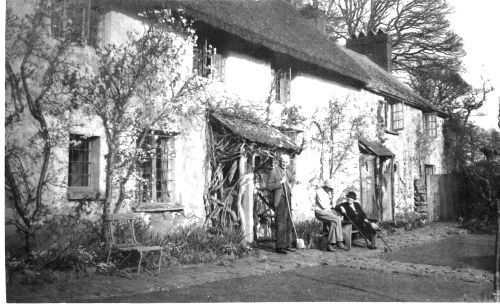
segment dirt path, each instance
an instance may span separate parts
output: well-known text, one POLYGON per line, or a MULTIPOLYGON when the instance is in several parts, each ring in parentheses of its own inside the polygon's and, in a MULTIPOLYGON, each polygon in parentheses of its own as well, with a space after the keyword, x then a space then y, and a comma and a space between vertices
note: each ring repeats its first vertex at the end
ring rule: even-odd
MULTIPOLYGON (((39 285, 24 285, 14 284, 7 286, 7 301, 12 302, 68 302, 76 299, 87 300, 126 295, 136 295, 158 291, 176 290, 218 281, 233 280, 253 276, 261 276, 271 273, 281 273, 308 267, 327 266, 373 271, 379 273, 432 277, 453 281, 466 281, 476 283, 491 283, 494 275, 487 270, 475 269, 478 265, 474 263, 473 268, 456 268, 429 264, 424 259, 419 264, 406 259, 412 257, 419 249, 426 254, 420 258, 442 258, 436 264, 448 264, 445 260, 449 255, 440 256, 436 251, 446 251, 448 248, 439 248, 439 244, 446 243, 447 239, 467 236, 464 230, 457 228, 455 224, 445 224, 441 223, 430 225, 423 228, 386 238, 394 252, 390 255, 381 248, 374 251, 364 248, 354 248, 349 252, 342 251, 331 253, 318 250, 303 250, 284 256, 265 249, 255 249, 251 257, 229 261, 221 261, 209 264, 191 265, 164 269, 159 275, 151 276, 144 274, 137 278, 130 280, 122 277, 97 275, 66 279, 49 284, 39 285), (431 250, 426 252, 428 246, 431 250)), ((464 253, 464 245, 460 243, 460 251, 464 253)), ((489 242, 485 242, 486 249, 489 242)))
POLYGON ((317 266, 278 273, 271 273, 259 276, 251 276, 196 285, 184 288, 136 295, 132 295, 86 301, 82 300, 77 302, 150 303, 166 302, 170 303, 189 302, 339 302, 449 302, 463 301, 469 299, 480 300, 490 286, 484 283, 472 283, 464 281, 444 280, 438 277, 429 277, 410 276, 401 274, 381 273, 371 270, 363 270, 334 266, 317 266))

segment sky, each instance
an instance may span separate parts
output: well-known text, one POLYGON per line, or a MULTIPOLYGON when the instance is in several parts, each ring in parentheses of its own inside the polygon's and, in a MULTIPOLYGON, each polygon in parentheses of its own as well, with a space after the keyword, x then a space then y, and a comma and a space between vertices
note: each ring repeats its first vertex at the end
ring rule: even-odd
POLYGON ((455 9, 449 18, 453 30, 463 38, 465 54, 467 55, 462 59, 467 72, 462 75, 465 80, 475 87, 480 87, 482 83, 481 77, 490 81, 495 90, 489 96, 485 104, 478 112, 486 114, 479 117, 477 112, 471 117, 471 121, 475 124, 486 129, 494 128, 498 129, 498 106, 500 94, 500 44, 498 40, 500 33, 500 1, 496 0, 448 0, 449 5, 455 9))

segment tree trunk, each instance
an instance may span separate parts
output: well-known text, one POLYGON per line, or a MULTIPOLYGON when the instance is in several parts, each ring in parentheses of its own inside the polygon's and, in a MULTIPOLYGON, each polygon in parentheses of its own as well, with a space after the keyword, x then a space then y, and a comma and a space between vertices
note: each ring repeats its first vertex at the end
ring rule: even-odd
POLYGON ((496 199, 497 213, 497 230, 496 235, 495 252, 496 264, 495 262, 494 281, 494 286, 495 298, 496 302, 500 302, 500 199, 496 199))
MULTIPOLYGON (((109 214, 111 206, 112 196, 112 188, 113 168, 114 155, 112 151, 108 151, 108 154, 106 158, 106 167, 105 190, 105 197, 103 203, 103 213, 102 218, 103 222, 102 233, 105 240, 106 245, 108 246, 110 239, 109 225, 107 221, 109 214)), ((108 146, 108 149, 113 149, 108 146)))

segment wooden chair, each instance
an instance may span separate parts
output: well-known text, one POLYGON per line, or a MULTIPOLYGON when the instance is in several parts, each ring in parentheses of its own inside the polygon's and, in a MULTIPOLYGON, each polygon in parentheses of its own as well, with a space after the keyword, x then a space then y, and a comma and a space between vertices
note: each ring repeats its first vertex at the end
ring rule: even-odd
POLYGON ((143 257, 152 251, 160 251, 160 257, 158 263, 158 272, 161 272, 161 261, 163 254, 163 246, 145 246, 137 241, 135 233, 134 222, 141 218, 140 214, 130 213, 124 213, 122 214, 110 214, 107 219, 108 227, 110 231, 110 238, 109 251, 107 259, 107 263, 109 262, 112 251, 117 250, 126 252, 137 251, 140 255, 137 271, 137 275, 140 275, 141 264, 143 257), (122 237, 117 237, 117 228, 120 224, 125 226, 125 230, 122 237), (126 234, 128 228, 128 236, 126 234), (121 241, 126 241, 125 243, 121 241))

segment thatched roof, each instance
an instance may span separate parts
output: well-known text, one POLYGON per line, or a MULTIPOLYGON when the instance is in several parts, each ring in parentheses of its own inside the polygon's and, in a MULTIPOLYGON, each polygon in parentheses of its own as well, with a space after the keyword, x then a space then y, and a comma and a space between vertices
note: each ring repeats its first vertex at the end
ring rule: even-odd
POLYGON ((318 66, 358 81, 365 83, 368 79, 365 72, 346 53, 342 47, 327 39, 313 26, 293 7, 284 1, 280 0, 135 0, 103 0, 103 1, 125 10, 158 8, 162 7, 183 8, 187 16, 237 36, 252 43, 263 46, 275 52, 290 56, 301 61, 318 66))
POLYGON ((366 139, 362 138, 359 139, 359 144, 362 148, 368 152, 381 157, 391 157, 396 155, 393 153, 379 141, 370 141, 366 139))
POLYGON ((447 116, 446 114, 413 91, 411 88, 404 84, 394 76, 372 61, 366 56, 351 50, 347 49, 348 54, 365 70, 370 79, 367 85, 367 88, 372 91, 394 98, 398 100, 403 100, 407 104, 427 112, 435 112, 442 117, 447 116))
POLYGON ((405 101, 409 105, 425 111, 436 111, 441 117, 446 115, 431 105, 396 78, 374 63, 366 57, 337 44, 327 38, 312 25, 293 7, 282 0, 101 0, 102 4, 111 6, 126 11, 136 11, 150 9, 173 8, 183 8, 186 15, 205 23, 215 28, 223 30, 253 44, 260 45, 274 52, 286 55, 302 62, 320 67, 326 70, 358 82, 367 89, 382 95, 405 101))
POLYGON ((245 139, 251 142, 282 149, 295 151, 296 152, 300 151, 300 147, 296 145, 294 141, 276 128, 266 124, 252 120, 242 118, 232 115, 223 113, 211 112, 211 116, 226 128, 236 135, 245 139))

